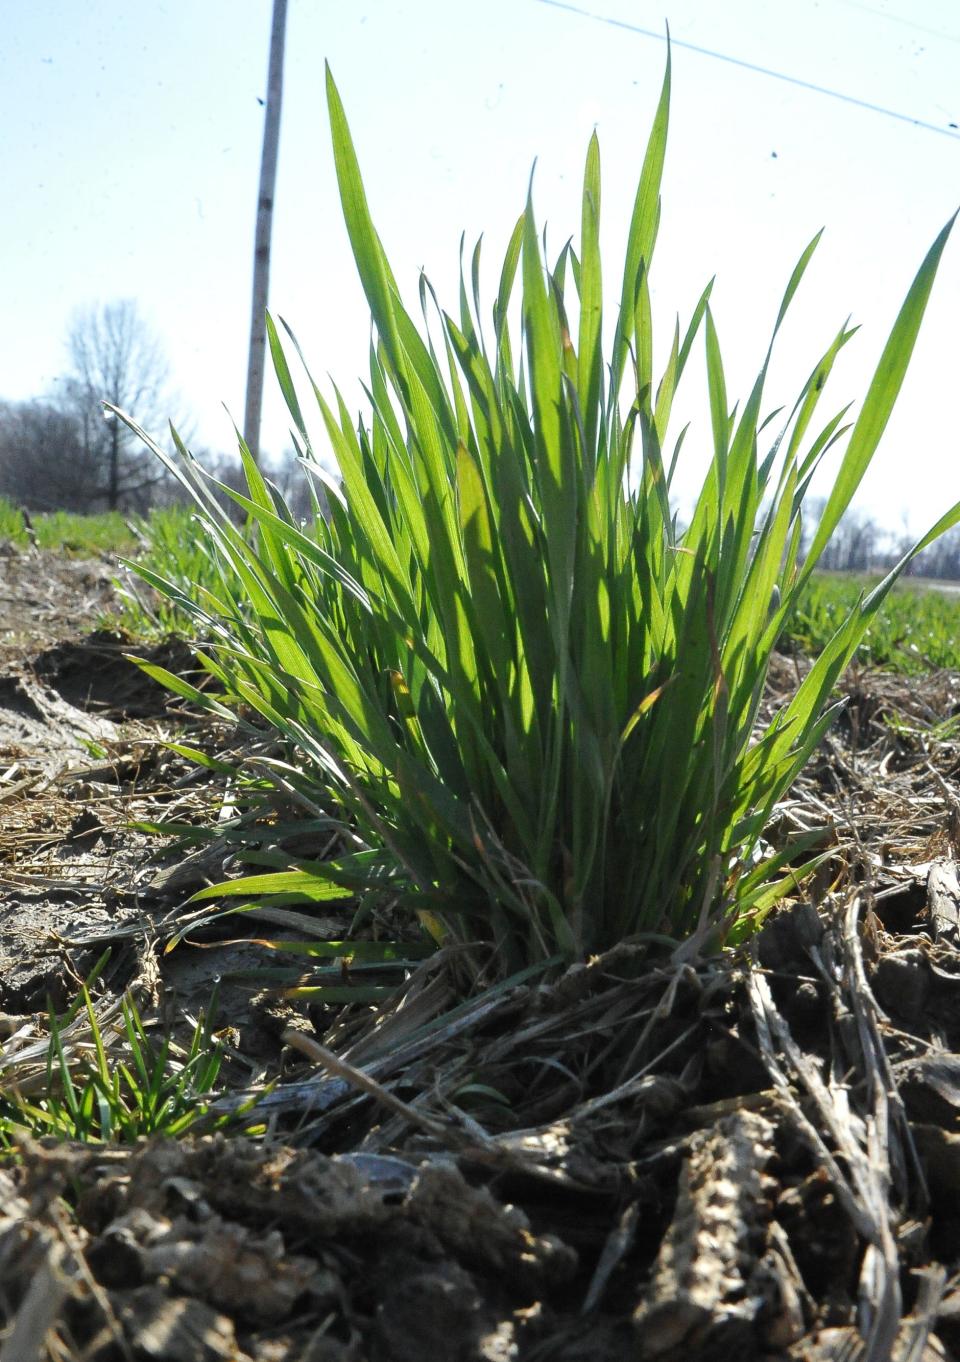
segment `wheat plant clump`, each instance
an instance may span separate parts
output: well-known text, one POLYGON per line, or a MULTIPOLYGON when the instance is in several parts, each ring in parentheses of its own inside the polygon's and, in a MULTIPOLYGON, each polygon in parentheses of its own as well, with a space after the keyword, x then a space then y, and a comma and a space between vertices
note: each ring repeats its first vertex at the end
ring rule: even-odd
MULTIPOLYGON (((664 938, 712 946, 742 938, 811 863, 803 842, 767 849, 761 838, 772 812, 831 721, 830 693, 898 572, 854 604, 787 706, 759 733, 756 724, 770 656, 799 595, 870 464, 902 383, 951 223, 937 237, 909 289, 857 418, 820 409, 833 363, 854 332, 843 325, 817 357, 791 408, 766 411, 765 381, 773 340, 746 401, 731 406, 707 285, 688 324, 674 323, 665 370, 655 375, 650 291, 671 94, 669 58, 635 199, 608 347, 599 236, 602 171, 596 135, 586 152, 579 243, 547 261, 530 197, 507 246, 488 328, 482 321, 481 248, 474 250, 453 312, 443 311, 424 279, 419 320, 408 314, 371 217, 341 99, 328 71, 327 90, 335 162, 345 221, 374 324, 365 415, 357 423, 339 390, 329 399, 310 381, 339 470, 327 483, 330 515, 300 528, 241 444, 249 494, 230 493, 249 516, 254 534, 235 531, 185 450, 178 468, 225 568, 223 593, 192 603, 207 640, 205 665, 221 684, 218 706, 250 706, 287 738, 298 789, 341 827, 347 852, 331 864, 306 863, 203 891, 208 900, 281 894, 310 902, 356 892, 386 894, 418 916, 429 938, 496 961, 501 972, 599 951, 623 939, 664 938), (686 431, 672 433, 676 393, 696 347, 705 353, 713 454, 688 526, 679 529, 670 498, 686 431), (804 561, 799 561, 804 497, 821 459, 845 438, 839 469, 804 561)), ((269 325, 272 354, 307 469, 324 478, 276 327, 269 325)), ((818 242, 814 237, 791 274, 772 330, 775 339, 818 242)), ((918 543, 900 565, 960 518, 958 504, 918 543)))

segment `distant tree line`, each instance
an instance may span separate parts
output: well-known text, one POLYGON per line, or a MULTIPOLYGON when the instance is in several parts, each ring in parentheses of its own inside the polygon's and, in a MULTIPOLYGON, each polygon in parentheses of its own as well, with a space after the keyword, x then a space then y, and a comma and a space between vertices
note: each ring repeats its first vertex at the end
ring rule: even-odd
MULTIPOLYGON (((164 437, 171 419, 184 440, 191 434, 169 382, 169 370, 159 341, 130 299, 81 309, 74 316, 67 335, 68 367, 48 395, 25 401, 0 403, 0 495, 32 512, 63 510, 89 514, 111 509, 136 514, 183 498, 182 488, 126 425, 104 411, 105 401, 127 413, 155 437, 164 437)), ((311 508, 304 481, 292 456, 263 471, 279 485, 295 516, 307 519, 311 508)), ((204 454, 201 461, 224 482, 241 491, 244 485, 237 458, 204 454)))
MULTIPOLYGON (((844 516, 824 550, 819 565, 822 570, 866 574, 880 574, 892 568, 915 542, 915 537, 902 530, 895 532, 883 527, 867 513, 854 509, 844 516)), ((960 525, 947 532, 914 559, 907 570, 907 575, 947 580, 960 580, 960 525)), ((810 514, 805 527, 805 542, 809 544, 824 504, 823 500, 812 499, 809 505, 810 514)))

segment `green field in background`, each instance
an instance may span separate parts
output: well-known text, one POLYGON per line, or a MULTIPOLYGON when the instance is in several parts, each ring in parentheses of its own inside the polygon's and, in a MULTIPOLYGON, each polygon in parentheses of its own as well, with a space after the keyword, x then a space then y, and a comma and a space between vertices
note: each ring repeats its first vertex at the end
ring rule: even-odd
MULTIPOLYGON (((960 584, 905 579, 893 589, 870 626, 856 656, 858 663, 913 674, 936 668, 960 668, 960 584)), ((811 579, 786 630, 783 645, 813 655, 818 654, 863 594, 873 588, 877 579, 841 574, 817 574, 811 579)))

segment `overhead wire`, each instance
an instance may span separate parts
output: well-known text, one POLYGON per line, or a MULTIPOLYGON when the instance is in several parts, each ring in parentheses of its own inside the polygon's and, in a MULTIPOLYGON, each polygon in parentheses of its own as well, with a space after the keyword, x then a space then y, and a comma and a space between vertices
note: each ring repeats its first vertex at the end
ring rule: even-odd
MULTIPOLYGON (((816 83, 712 49, 670 36, 671 45, 713 59, 864 109, 955 140, 960 140, 960 130, 950 126, 945 127, 816 83)), ((667 42, 665 34, 614 17, 595 13, 565 0, 536 0, 542 4, 621 29, 661 42, 667 42)))

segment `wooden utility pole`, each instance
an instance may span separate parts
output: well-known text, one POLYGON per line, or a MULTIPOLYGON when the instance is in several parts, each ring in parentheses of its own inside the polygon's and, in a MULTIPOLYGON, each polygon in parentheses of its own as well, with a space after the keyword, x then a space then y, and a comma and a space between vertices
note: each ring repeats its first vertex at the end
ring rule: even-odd
POLYGON ((244 427, 244 439, 255 460, 259 461, 260 432, 265 362, 266 336, 265 316, 267 307, 271 240, 283 83, 283 72, 287 0, 273 0, 268 79, 255 237, 252 307, 244 427))

